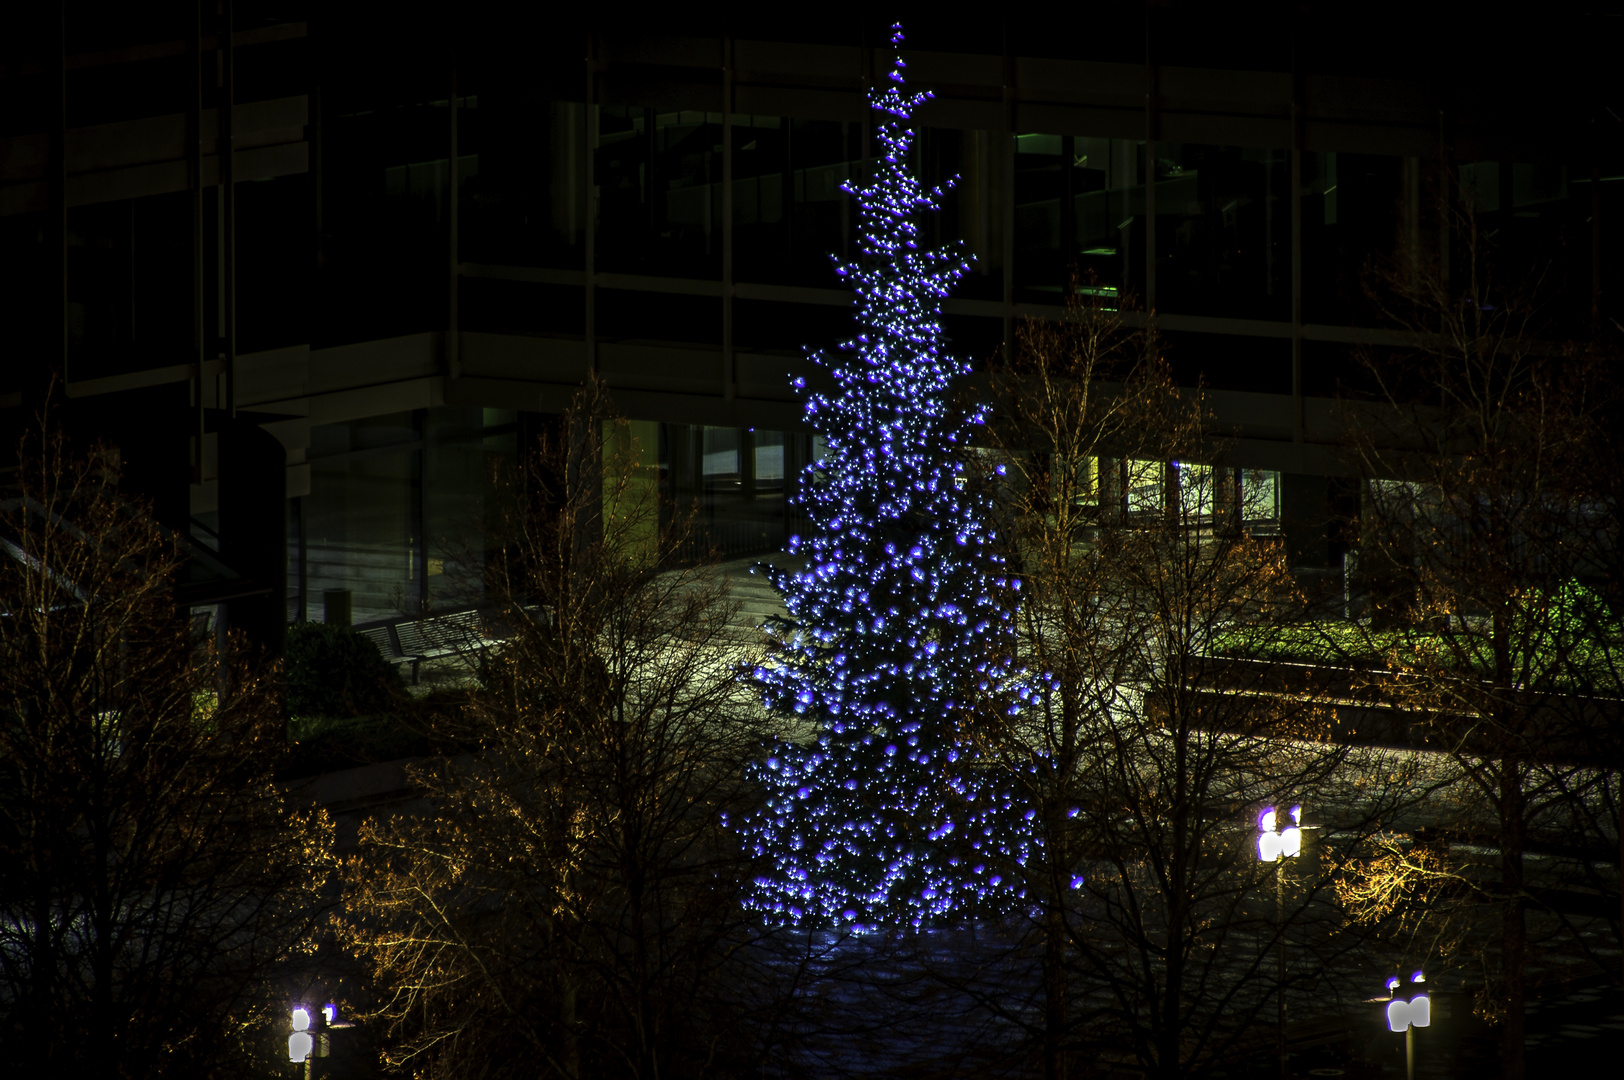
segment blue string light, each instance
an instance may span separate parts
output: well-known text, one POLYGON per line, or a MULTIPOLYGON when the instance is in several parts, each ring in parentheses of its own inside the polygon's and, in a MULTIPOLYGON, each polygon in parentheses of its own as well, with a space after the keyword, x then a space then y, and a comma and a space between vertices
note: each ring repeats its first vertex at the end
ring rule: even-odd
POLYGON ((941 303, 969 267, 961 249, 925 250, 919 245, 922 216, 937 211, 951 183, 926 189, 910 171, 913 111, 933 95, 904 89, 903 61, 898 57, 883 88, 869 94, 879 115, 876 168, 869 184, 841 186, 860 207, 860 261, 834 268, 855 292, 857 334, 833 353, 812 356, 833 377, 834 394, 808 392, 804 380, 793 381, 826 450, 803 474, 798 502, 810 524, 807 536, 791 537, 787 550, 806 558, 805 570, 768 569, 790 617, 769 622, 777 643, 771 662, 754 671, 769 708, 813 725, 814 740, 784 743, 751 771, 766 797, 740 825, 752 852, 771 870, 755 880, 750 903, 777 921, 863 928, 924 923, 1021 901, 1011 861, 1023 863, 1037 844, 1029 818, 1007 789, 995 790, 963 729, 990 707, 1009 712, 1021 693, 1012 665, 1014 626, 1007 598, 1017 587, 994 548, 986 497, 960 481, 966 446, 988 410, 956 407, 954 390, 970 365, 947 354, 941 303))

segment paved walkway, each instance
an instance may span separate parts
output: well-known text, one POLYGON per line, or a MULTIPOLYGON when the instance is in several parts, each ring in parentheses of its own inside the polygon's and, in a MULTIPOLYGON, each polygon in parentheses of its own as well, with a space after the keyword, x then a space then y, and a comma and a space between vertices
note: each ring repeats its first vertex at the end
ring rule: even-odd
MULTIPOLYGON (((1619 1040, 1624 1037, 1624 992, 1603 976, 1570 935, 1544 952, 1532 970, 1527 1036, 1529 1078, 1614 1075, 1619 1040)), ((1357 989, 1370 982, 1372 997, 1379 989, 1379 978, 1370 972, 1350 970, 1333 978, 1347 993, 1340 1001, 1294 1002, 1289 1035, 1291 1077, 1344 1077, 1370 1079, 1404 1075, 1404 1037, 1386 1031, 1382 1004, 1360 1001, 1357 989)), ((865 978, 848 987, 855 1019, 846 1036, 827 1046, 822 1063, 833 1073, 889 1075, 945 1053, 957 1034, 977 1030, 984 1051, 994 1054, 1014 1033, 1008 1022, 996 1021, 957 994, 927 991, 928 1007, 911 1022, 870 1031, 857 1021, 870 1009, 874 986, 865 978)), ((1471 1015, 1471 999, 1456 988, 1463 973, 1455 972, 1451 981, 1435 983, 1435 1023, 1418 1036, 1418 1077, 1498 1077, 1500 1060, 1497 1030, 1471 1015)), ((352 840, 358 820, 386 805, 404 809, 415 796, 406 780, 409 758, 316 777, 295 787, 298 802, 328 806, 340 822, 341 845, 352 840)), ((760 643, 759 626, 768 615, 785 613, 779 597, 756 568, 762 558, 743 558, 719 565, 733 603, 738 655, 719 658, 722 663, 734 662, 760 643)), ((1035 972, 1008 971, 1000 976, 1002 1006, 1018 1017, 1037 1008, 1035 972)), ((1260 1049, 1219 1071, 1225 1077, 1275 1076, 1272 1036, 1260 1040, 1260 1049)), ((452 659, 425 664, 421 694, 468 679, 467 667, 452 659)), ((1618 961, 1613 932, 1602 919, 1577 928, 1597 958, 1618 961)), ((963 961, 941 956, 938 961, 951 969, 963 961)), ((782 566, 790 557, 779 555, 772 560, 782 566)), ((831 1005, 845 996, 836 989, 831 1005)), ((1134 1075, 1120 1066, 1113 1074, 1134 1075)))

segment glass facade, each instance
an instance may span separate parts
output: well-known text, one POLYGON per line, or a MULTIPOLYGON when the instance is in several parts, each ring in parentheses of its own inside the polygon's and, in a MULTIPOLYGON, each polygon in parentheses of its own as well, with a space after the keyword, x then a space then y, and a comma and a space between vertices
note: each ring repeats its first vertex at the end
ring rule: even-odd
POLYGON ((789 199, 775 238, 769 229, 761 230, 766 243, 758 248, 752 261, 736 265, 736 275, 742 280, 757 280, 774 283, 834 287, 831 255, 844 259, 851 257, 854 220, 852 203, 840 190, 842 184, 861 179, 863 168, 863 125, 844 122, 785 118, 780 124, 781 140, 789 174, 784 184, 789 199), (784 256, 775 259, 773 244, 781 245, 784 256))
POLYGON ((1156 461, 1126 460, 1118 463, 1118 479, 1125 509, 1129 516, 1163 513, 1166 506, 1169 464, 1156 461))
MULTIPOLYGON (((321 619, 324 590, 350 590, 355 623, 416 615, 425 610, 454 611, 475 605, 483 598, 488 528, 498 510, 492 471, 515 460, 524 423, 521 414, 506 410, 446 407, 313 428, 310 494, 294 501, 289 516, 289 618, 321 619)), ((810 451, 810 436, 802 433, 634 420, 605 428, 605 455, 630 453, 630 486, 620 490, 606 478, 605 500, 659 499, 659 522, 665 527, 691 519, 698 532, 688 556, 702 559, 712 547, 725 558, 780 550, 795 526, 788 498, 810 451)))
MULTIPOLYGON (((361 110, 324 117, 323 229, 318 281, 319 317, 313 345, 333 345, 438 329, 446 326, 447 295, 450 101, 446 100, 361 110)), ((459 154, 459 181, 472 180, 478 173, 478 156, 459 154)))
POLYGON ((1214 389, 1269 394, 1290 394, 1292 387, 1292 343, 1288 336, 1265 338, 1239 334, 1204 333, 1186 330, 1162 330, 1160 334, 1163 353, 1173 376, 1181 385, 1203 384, 1214 389))
MULTIPOLYGON (((239 34, 279 28, 234 52, 242 163, 276 160, 234 187, 237 352, 344 345, 449 330, 590 340, 608 377, 642 394, 640 413, 749 420, 752 402, 785 403, 776 358, 835 345, 851 332, 850 301, 830 263, 856 254, 856 210, 841 186, 864 179, 873 132, 858 106, 857 71, 824 71, 785 41, 734 42, 751 59, 727 70, 651 36, 606 35, 586 69, 575 44, 442 38, 437 30, 324 11, 300 23, 285 5, 237 4, 239 34)), ((1328 397, 1358 385, 1352 328, 1373 324, 1371 270, 1462 258, 1470 229, 1438 220, 1446 198, 1466 207, 1506 286, 1540 281, 1542 334, 1571 341, 1609 323, 1608 298, 1624 290, 1624 262, 1602 257, 1624 242, 1624 172, 1603 145, 1553 135, 1522 112, 1439 131, 1446 152, 1427 152, 1433 120, 1394 120, 1402 104, 1374 98, 1330 117, 1310 94, 1302 132, 1318 148, 1345 139, 1353 150, 1291 150, 1280 71, 1228 53, 1221 63, 1261 77, 1232 83, 1187 68, 1165 99, 1180 115, 1146 115, 1114 85, 1044 98, 1042 81, 1001 83, 986 60, 1007 47, 961 27, 912 40, 936 68, 941 98, 916 136, 914 167, 927 185, 953 184, 924 241, 961 245, 973 264, 944 315, 952 350, 979 366, 989 362, 1021 315, 1057 313, 1074 269, 1108 302, 1155 301, 1167 359, 1179 384, 1273 398, 1240 402, 1262 441, 1288 439, 1288 394, 1328 397), (1141 141, 1149 129, 1205 141, 1141 141), (1268 116, 1239 100, 1271 101, 1268 116)), ((13 97, 0 113, 7 171, 0 227, 0 321, 37 324, 47 354, 62 328, 73 381, 163 369, 179 400, 186 366, 221 351, 225 205, 207 178, 195 226, 190 108, 219 106, 221 55, 190 56, 193 16, 122 15, 111 22, 69 12, 68 128, 65 327, 36 316, 59 303, 48 275, 57 235, 42 192, 55 102, 44 68, 6 67, 13 97)), ((313 487, 291 514, 301 614, 319 618, 322 588, 352 588, 358 618, 464 603, 478 588, 481 553, 451 534, 481 517, 485 466, 516 446, 515 414, 438 408, 314 427, 308 455, 313 487)), ((812 448, 796 433, 638 420, 632 429, 666 495, 695 505, 726 552, 771 550, 795 527, 785 495, 812 448)), ((352 352, 303 380, 293 361, 244 364, 241 384, 296 417, 299 397, 423 378, 427 400, 450 390, 451 356, 421 342, 352 352)), ((517 394, 592 354, 543 344, 464 340, 460 357, 473 394, 517 394)), ((1159 512, 1189 484, 1155 463, 1122 467, 1119 494, 1130 513, 1159 512)), ((1106 33, 1087 46, 1013 28, 1006 44, 1024 58, 1086 63, 1119 45, 1106 33)), ((1213 479, 1214 498, 1232 488, 1244 519, 1279 481, 1249 474, 1213 479)), ((794 41, 851 45, 849 29, 798 26, 794 41)), ((20 367, 0 361, 0 392, 22 389, 20 367)))
MULTIPOLYGON (((485 593, 486 538, 498 509, 492 471, 515 460, 524 424, 520 413, 509 410, 444 407, 314 427, 307 456, 311 467, 311 493, 293 500, 289 511, 288 576, 290 619, 321 620, 325 590, 348 590, 355 624, 464 609, 479 604, 485 593)), ((605 453, 632 452, 633 475, 621 498, 658 498, 663 525, 691 514, 699 532, 689 557, 703 558, 711 547, 725 558, 779 551, 796 527, 788 497, 810 453, 810 435, 765 429, 673 424, 635 420, 606 429, 605 453)), ((615 498, 606 480, 605 498, 615 498)))
MULTIPOLYGON (((720 113, 659 110, 627 106, 603 106, 598 109, 598 137, 593 162, 597 197, 598 261, 604 271, 680 277, 718 278, 721 273, 723 233, 723 125, 720 113)), ((862 125, 769 116, 736 115, 731 118, 732 248, 734 280, 832 287, 831 255, 844 257, 850 253, 851 210, 840 186, 862 174, 862 125)))
POLYGON ((795 175, 788 157, 794 128, 778 117, 738 116, 732 122, 732 163, 733 175, 732 202, 734 276, 741 280, 756 281, 786 280, 785 265, 790 261, 795 199, 795 175))
POLYGON ((303 497, 300 512, 304 527, 302 550, 289 555, 300 560, 289 579, 305 582, 306 619, 321 619, 321 599, 325 590, 349 590, 354 623, 418 612, 422 604, 421 573, 423 554, 421 504, 421 432, 417 416, 404 413, 312 428, 308 453, 311 469, 311 493, 303 497))
POLYGON ((1405 227, 1407 209, 1418 196, 1406 189, 1404 159, 1394 156, 1332 152, 1312 152, 1303 154, 1301 207, 1302 227, 1302 305, 1304 322, 1334 325, 1369 325, 1373 319, 1366 297, 1369 270, 1401 264, 1407 239, 1405 227))
POLYGON ((518 413, 512 410, 444 407, 426 410, 424 421, 422 513, 425 563, 421 579, 429 610, 454 610, 471 606, 481 599, 485 589, 486 537, 495 534, 493 517, 498 513, 492 470, 515 461, 518 447, 518 413))
POLYGON ((586 108, 579 102, 539 100, 532 91, 505 86, 465 100, 459 114, 459 156, 475 156, 479 165, 459 176, 459 257, 462 262, 578 270, 584 263, 585 214, 587 210, 584 161, 586 108))
MULTIPOLYGON (((0 216, 0 248, 11 256, 0 260, 0 321, 11 327, 26 326, 28 319, 47 309, 53 298, 45 276, 33 269, 45 263, 44 214, 35 212, 0 216)), ((0 364, 0 392, 19 391, 26 377, 26 370, 22 364, 0 364)))
MULTIPOLYGON (((289 173, 237 185, 238 351, 350 343, 448 328, 451 245, 470 272, 459 285, 461 325, 469 330, 718 344, 729 336, 708 304, 671 301, 602 296, 592 327, 580 272, 592 248, 599 272, 720 284, 727 260, 735 283, 837 289, 829 259, 853 254, 852 205, 839 188, 864 175, 871 125, 829 98, 805 97, 809 115, 720 112, 713 67, 690 58, 667 68, 616 55, 590 79, 569 65, 512 63, 524 46, 488 41, 460 56, 431 30, 379 30, 367 17, 329 13, 309 24, 237 4, 238 31, 277 26, 286 30, 234 51, 236 102, 244 107, 285 102, 288 148, 289 173), (562 272, 503 279, 485 267, 562 272), (608 69, 640 72, 630 83, 603 78, 608 69)), ((1302 322, 1332 327, 1367 325, 1374 316, 1363 294, 1371 265, 1438 256, 1437 202, 1446 189, 1469 203, 1507 281, 1540 275, 1559 326, 1600 318, 1598 299, 1623 288, 1616 260, 1595 260, 1596 245, 1624 239, 1624 188, 1617 168, 1575 143, 1571 161, 1471 160, 1440 167, 1439 157, 1303 150, 1296 193, 1290 146, 1122 139, 1138 119, 1091 122, 1080 108, 1075 127, 1005 133, 965 103, 990 104, 944 81, 962 127, 937 122, 919 130, 914 164, 927 184, 956 183, 926 239, 962 243, 974 264, 956 299, 1057 305, 1075 266, 1106 296, 1136 295, 1169 316, 1290 322, 1292 248, 1300 244, 1302 322), (1303 224, 1292 236, 1293 197, 1303 224)), ((181 192, 70 207, 67 333, 75 374, 104 376, 192 360, 190 193, 181 192)), ((161 49, 154 55, 74 65, 64 101, 70 128, 167 120, 219 105, 218 78, 198 79, 196 59, 161 49)), ((88 54, 190 39, 193 17, 149 14, 68 22, 69 50, 88 54)), ((204 350, 213 354, 220 329, 220 199, 210 186, 203 191, 204 350)), ((1263 388, 1209 330, 1189 356, 1208 386, 1263 388)), ((736 304, 731 337, 759 348, 799 348, 793 317, 763 327, 736 304)), ((5 135, 37 137, 46 99, 32 74, 1 118, 5 135)), ((977 362, 1001 342, 1004 318, 979 307, 956 335, 977 362)), ((791 64, 736 100, 783 101, 810 90, 791 64)), ((33 250, 40 236, 35 205, 6 213, 6 249, 33 250)), ((1092 57, 1094 48, 1022 32, 1010 40, 1034 56, 1092 57)), ((916 45, 962 40, 953 57, 998 50, 969 30, 924 31, 916 45)), ((1375 104, 1353 120, 1367 148, 1388 122, 1375 104)), ((1269 46, 1207 58, 1222 68, 1246 69, 1269 46)), ((20 144, 8 152, 26 180, 38 164, 20 144)), ((801 40, 846 40, 845 31, 800 27, 801 40)), ((812 306, 786 296, 772 300, 817 324, 812 306)), ((1201 109, 1182 108, 1181 124, 1202 130, 1201 109)), ((1213 116, 1235 113, 1215 83, 1213 116)), ((1177 38, 1189 14, 1154 31, 1177 38)), ((755 84, 758 72, 741 68, 732 78, 755 84)), ((1101 35, 1099 56, 1119 47, 1101 35)))
POLYGON ((1143 144, 1130 141, 1051 134, 1028 133, 1016 136, 1014 156, 1015 283, 1024 300, 1057 302, 1075 268, 1084 280, 1084 288, 1103 288, 1110 297, 1126 289, 1141 297, 1145 296, 1143 144))
MULTIPOLYGON (((1598 170, 1595 182, 1589 175, 1575 175, 1563 165, 1482 160, 1458 166, 1458 180, 1462 204, 1471 207, 1478 221, 1479 242, 1487 246, 1497 261, 1512 267, 1529 268, 1529 278, 1546 277, 1545 301, 1540 316, 1554 326, 1587 326, 1591 318, 1591 255, 1596 231, 1592 217, 1598 213, 1603 227, 1610 223, 1607 203, 1617 181, 1598 170)), ((1503 283, 1511 289, 1527 289, 1532 282, 1511 278, 1503 283)))
POLYGON ((310 342, 310 277, 304 271, 313 257, 316 238, 310 223, 311 185, 309 175, 300 174, 238 185, 236 212, 238 223, 237 292, 237 347, 240 354, 310 342))
POLYGON ((773 301, 735 300, 733 307, 734 344, 738 348, 753 351, 769 351, 798 355, 804 348, 828 349, 849 338, 852 332, 852 316, 849 306, 822 305, 818 306, 773 301))
POLYGON ((580 285, 562 285, 469 276, 465 276, 459 284, 459 319, 462 330, 521 335, 552 335, 578 338, 584 334, 586 325, 585 288, 580 285))
POLYGON ((465 608, 476 604, 484 593, 485 537, 495 508, 492 469, 501 461, 512 461, 517 447, 517 413, 505 410, 445 407, 313 427, 307 455, 311 471, 311 493, 295 500, 291 510, 288 577, 291 617, 322 620, 325 590, 348 590, 354 623, 465 608))
POLYGON ((809 435, 751 428, 664 424, 659 425, 659 467, 667 495, 668 513, 683 515, 692 511, 711 544, 723 558, 780 550, 794 529, 788 498, 811 449, 809 435))
POLYGON ((1177 487, 1181 517, 1186 523, 1225 527, 1244 527, 1253 532, 1271 533, 1278 530, 1280 522, 1280 478, 1278 472, 1176 461, 1171 466, 1171 480, 1177 487))
POLYGON ((71 208, 68 212, 67 263, 67 341, 70 363, 76 378, 112 375, 181 361, 193 357, 190 290, 175 288, 175 281, 191 283, 193 273, 191 199, 185 192, 71 208))
MULTIPOLYGON (((598 335, 605 340, 640 342, 662 341, 700 345, 719 346, 723 336, 723 306, 720 298, 628 289, 599 288, 596 293, 598 335)), ((706 372, 692 368, 669 374, 687 377, 708 377, 706 372)), ((721 385, 717 371, 716 386, 721 385)))
POLYGON ((683 111, 663 113, 633 106, 603 106, 598 109, 597 144, 593 158, 598 237, 597 256, 601 270, 666 276, 718 278, 721 270, 723 160, 721 114, 683 111))
MULTIPOLYGON (((846 121, 714 112, 561 100, 552 88, 489 80, 490 86, 457 99, 458 257, 464 266, 458 322, 466 330, 721 346, 780 351, 839 340, 844 312, 789 297, 736 299, 728 327, 722 303, 680 283, 721 281, 726 234, 735 283, 839 289, 829 261, 853 252, 853 206, 840 187, 863 177, 867 125, 846 121), (599 271, 669 281, 599 283, 590 328, 584 283, 519 274, 519 270, 581 271, 590 239, 599 271), (731 161, 731 204, 723 205, 727 161, 731 161)), ((955 299, 1003 302, 1008 278, 1015 304, 1059 305, 1074 269, 1105 298, 1145 297, 1153 268, 1157 311, 1167 315, 1273 322, 1289 328, 1292 304, 1291 155, 1287 148, 1160 142, 1153 145, 1154 192, 1147 189, 1145 143, 1093 135, 925 127, 915 143, 916 166, 928 184, 954 183, 926 239, 963 245, 973 264, 955 299), (1145 247, 1154 210, 1154 251, 1145 247)), ((251 352, 308 342, 317 347, 444 329, 448 321, 451 172, 451 98, 402 101, 397 89, 370 97, 336 94, 319 111, 319 169, 238 187, 238 351, 251 352)), ((77 373, 110 375, 191 355, 189 298, 155 283, 190 279, 190 195, 176 194, 70 210, 68 340, 77 373)), ((1395 156, 1318 151, 1301 154, 1302 321, 1331 327, 1369 324, 1369 269, 1436 255, 1436 163, 1395 156)), ((1618 228, 1614 214, 1592 212, 1618 202, 1610 169, 1592 179, 1561 166, 1479 160, 1458 165, 1454 182, 1497 256, 1516 268, 1545 263, 1562 296, 1552 317, 1588 321, 1592 287, 1612 269, 1591 267, 1595 236, 1618 228)), ((1235 390, 1289 394, 1292 361, 1273 340, 1213 329, 1182 328, 1172 353, 1182 381, 1235 390)), ((949 315, 958 350, 980 364, 999 348, 1004 320, 986 309, 949 315)), ((217 259, 204 258, 205 339, 218 337, 220 280, 217 259)), ((204 191, 204 249, 218 244, 220 208, 214 189, 204 191)), ((1304 356, 1300 385, 1318 394, 1335 388, 1304 356)))
POLYGON ((1156 270, 1158 307, 1169 312, 1254 319, 1290 320, 1290 252, 1289 155, 1288 151, 1191 144, 1156 144, 1156 270))

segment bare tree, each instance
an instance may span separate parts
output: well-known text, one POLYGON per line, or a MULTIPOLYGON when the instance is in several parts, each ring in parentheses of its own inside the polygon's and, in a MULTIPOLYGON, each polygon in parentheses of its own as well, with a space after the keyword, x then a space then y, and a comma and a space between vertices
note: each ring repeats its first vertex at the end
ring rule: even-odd
POLYGON ((389 1061, 433 1076, 687 1076, 734 1066, 757 1050, 744 1034, 751 1004, 740 999, 753 982, 739 969, 756 935, 736 901, 748 863, 722 817, 743 798, 741 766, 763 740, 765 716, 736 677, 743 652, 723 587, 707 566, 682 565, 686 527, 662 527, 657 488, 638 465, 639 450, 598 383, 584 390, 554 436, 523 464, 489 574, 505 642, 485 659, 480 685, 468 695, 458 734, 480 748, 469 757, 426 762, 412 770, 424 793, 422 810, 364 824, 360 852, 345 865, 347 911, 340 933, 372 968, 384 997, 376 1015, 389 1024, 389 1061))
POLYGON ((273 668, 249 664, 235 638, 221 654, 210 641, 195 642, 174 593, 183 553, 143 508, 119 496, 117 453, 103 448, 77 459, 44 419, 22 446, 12 489, 0 505, 0 1037, 10 1067, 41 1075, 210 1075, 254 1071, 269 1058, 270 1014, 285 1006, 274 983, 289 975, 320 916, 319 884, 330 829, 321 814, 290 814, 271 773, 287 746, 273 668))
POLYGON ((1349 443, 1365 480, 1358 561, 1365 606, 1356 641, 1369 689, 1412 713, 1412 738, 1447 755, 1454 769, 1448 799, 1437 800, 1431 838, 1392 837, 1346 889, 1366 919, 1392 918, 1443 940, 1457 938, 1486 910, 1498 913, 1498 941, 1475 955, 1486 965, 1479 1010, 1501 1024, 1505 1076, 1523 1076, 1524 1015, 1530 938, 1570 932, 1569 916, 1549 902, 1553 880, 1531 881, 1524 861, 1533 847, 1568 859, 1572 871, 1588 877, 1619 835, 1610 771, 1616 772, 1620 682, 1617 560, 1621 533, 1609 452, 1616 399, 1606 357, 1593 346, 1555 343, 1539 320, 1540 281, 1499 279, 1470 208, 1453 213, 1464 256, 1450 280, 1436 266, 1376 275, 1373 292, 1408 344, 1366 355, 1371 395, 1348 404, 1349 443))
POLYGON ((1005 531, 1019 555, 1023 661, 1038 680, 1039 694, 1002 734, 1001 752, 1037 813, 1043 854, 1023 867, 1043 976, 1042 1042, 1045 1077, 1059 1077, 1099 1052, 1124 1056, 1157 1077, 1199 1075, 1227 1055, 1258 1047, 1253 1033, 1283 1027, 1286 992, 1303 999, 1347 942, 1329 934, 1341 921, 1329 897, 1333 874, 1394 798, 1391 788, 1356 792, 1365 752, 1334 742, 1320 687, 1256 649, 1277 628, 1303 619, 1305 610, 1277 538, 1255 534, 1247 523, 1252 476, 1223 464, 1224 442, 1211 437, 1199 394, 1178 391, 1161 365, 1154 337, 1100 302, 1074 298, 1062 324, 1027 324, 1020 355, 1001 380, 1002 421, 993 431, 1009 462, 1005 531), (1307 803, 1313 824, 1329 826, 1290 867, 1259 863, 1255 820, 1263 809, 1307 803))

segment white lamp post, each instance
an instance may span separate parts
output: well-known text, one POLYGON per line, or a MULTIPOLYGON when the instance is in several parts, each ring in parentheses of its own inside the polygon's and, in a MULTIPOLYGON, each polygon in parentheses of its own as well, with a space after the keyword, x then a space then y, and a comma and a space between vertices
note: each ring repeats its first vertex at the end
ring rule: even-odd
POLYGON ((1301 852, 1302 836, 1301 822, 1302 806, 1296 805, 1289 809, 1290 824, 1281 829, 1276 807, 1267 807, 1259 814, 1257 846, 1258 856, 1263 863, 1275 863, 1277 892, 1276 918, 1278 974, 1277 1009, 1277 1054, 1280 1079, 1286 1080, 1288 1073, 1286 1042, 1286 1010, 1284 992, 1286 965, 1283 935, 1283 876, 1285 860, 1296 856, 1301 852))
POLYGON ((309 1031, 311 1020, 309 1013, 303 1006, 296 1006, 291 1013, 291 1024, 293 1031, 288 1040, 289 1060, 293 1063, 304 1063, 307 1078, 309 1074, 309 1059, 314 1047, 314 1040, 309 1031))
POLYGON ((1265 808, 1259 816, 1258 825, 1260 832, 1257 843, 1259 856, 1262 862, 1275 862, 1298 855, 1301 849, 1301 822, 1302 806, 1290 807, 1291 824, 1278 829, 1277 812, 1274 807, 1265 808))
POLYGON ((1415 1080, 1415 1029, 1430 1026, 1430 1000, 1425 988, 1424 972, 1418 970, 1409 978, 1407 986, 1397 975, 1388 980, 1389 1001, 1386 1012, 1390 1031, 1404 1033, 1406 1037, 1406 1080, 1415 1080))

